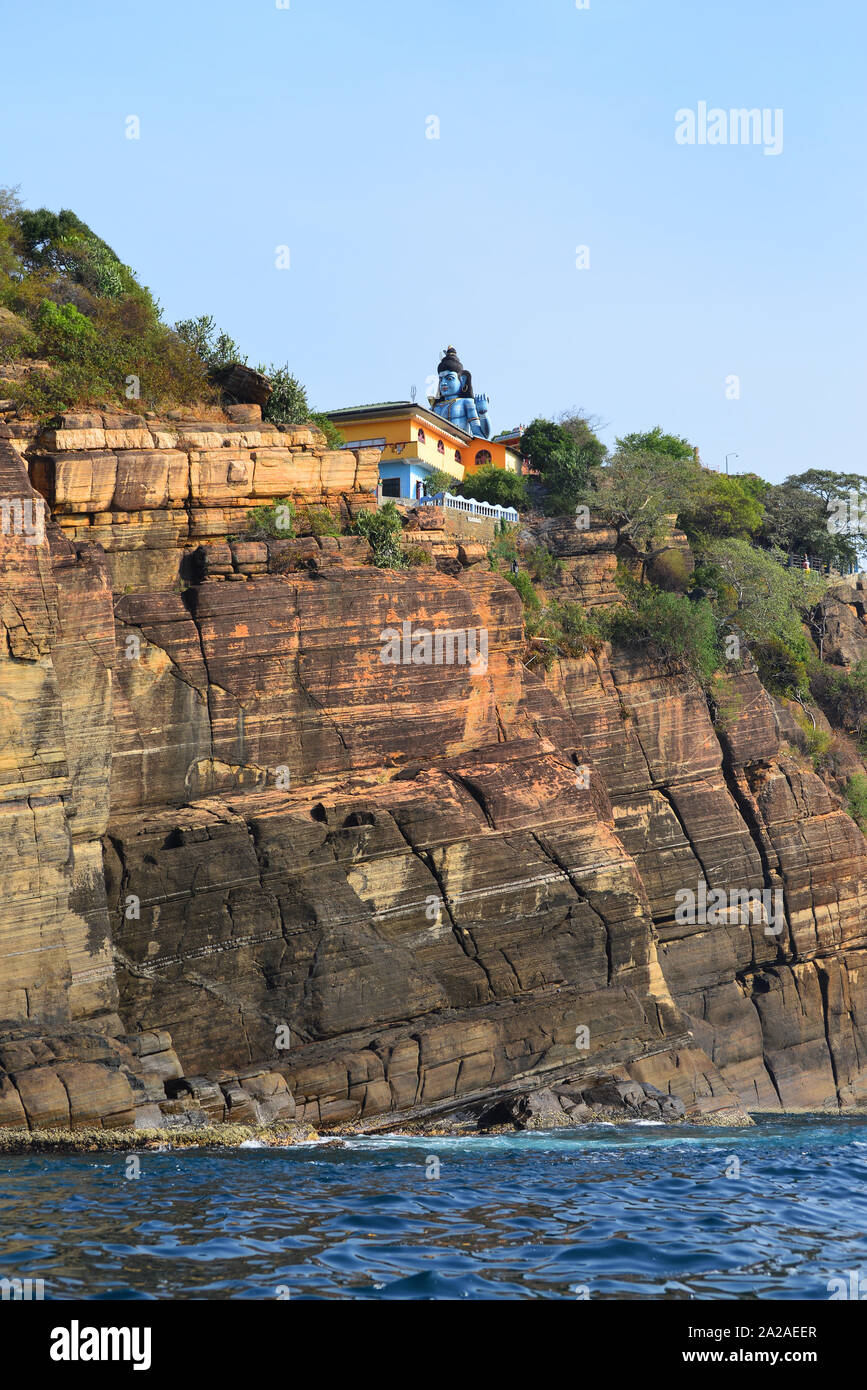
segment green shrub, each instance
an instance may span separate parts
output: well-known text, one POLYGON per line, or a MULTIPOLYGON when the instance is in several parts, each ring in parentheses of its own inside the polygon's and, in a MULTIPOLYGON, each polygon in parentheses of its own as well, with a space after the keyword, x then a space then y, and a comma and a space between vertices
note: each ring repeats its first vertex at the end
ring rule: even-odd
POLYGON ((0 189, 0 305, 18 315, 17 342, 5 340, 0 350, 2 360, 36 356, 48 360, 49 370, 29 373, 20 380, 4 382, 2 391, 26 410, 47 417, 78 405, 125 401, 125 408, 135 411, 214 399, 203 364, 192 347, 162 322, 158 307, 148 289, 138 284, 132 271, 69 209, 54 214, 46 209, 24 210, 14 197, 0 189))
POLYGON ((504 564, 510 565, 518 559, 517 538, 517 526, 498 521, 495 525, 495 536, 488 550, 489 569, 497 571, 504 564))
POLYGON ((402 532, 402 520, 394 501, 387 501, 377 510, 365 510, 359 513, 352 527, 354 534, 366 536, 372 548, 374 565, 381 568, 401 569, 406 567, 407 561, 400 543, 402 532))
POLYGON ((311 411, 309 417, 310 421, 325 435, 326 443, 329 449, 337 449, 342 447, 345 442, 345 437, 333 423, 328 416, 320 412, 311 411))
POLYGON ((547 671, 562 650, 562 634, 561 629, 549 610, 539 608, 538 610, 526 609, 524 619, 525 635, 530 639, 534 649, 530 654, 528 664, 534 667, 540 665, 547 671))
POLYGON ((308 508, 306 514, 312 536, 318 537, 327 536, 338 537, 341 533, 340 526, 330 512, 325 508, 308 508))
POLYGON ((545 545, 537 545, 527 552, 525 559, 527 567, 534 580, 542 584, 555 585, 562 582, 563 562, 552 555, 545 545))
POLYGON ((577 602, 569 601, 561 604, 553 604, 550 611, 558 630, 558 644, 563 654, 567 656, 579 657, 599 650, 604 642, 607 631, 607 626, 602 615, 596 612, 589 611, 577 602))
POLYGON ((404 553, 408 566, 432 566, 434 562, 432 553, 430 549, 422 545, 411 545, 405 548, 404 553))
POLYGON ((718 730, 724 732, 732 727, 741 716, 744 708, 744 696, 742 690, 737 687, 731 678, 741 664, 736 662, 726 662, 727 669, 714 674, 708 686, 713 723, 718 730))
POLYGON ((720 663, 715 619, 710 604, 704 599, 694 603, 684 595, 660 591, 647 585, 632 587, 628 594, 629 605, 614 610, 608 615, 607 624, 610 639, 628 646, 646 646, 671 670, 687 670, 704 686, 708 685, 720 663))
MULTIPOLYGON (((474 473, 465 476, 460 486, 461 495, 489 504, 515 508, 519 510, 526 508, 528 504, 527 484, 521 475, 498 468, 491 464, 481 468, 474 473)), ((456 490, 453 479, 452 491, 456 490)))
POLYGON ((434 468, 426 477, 424 481, 424 492, 426 496, 434 496, 447 491, 457 495, 460 485, 457 479, 443 469, 434 468))
POLYGON ((195 318, 183 320, 175 324, 174 330, 178 337, 192 348, 209 370, 221 368, 234 363, 246 364, 247 359, 236 342, 226 332, 217 333, 214 318, 210 315, 201 315, 195 318))
POLYGON ((846 790, 847 808, 849 815, 855 820, 862 832, 867 833, 867 777, 863 774, 854 774, 849 780, 846 790))
POLYGON ((774 636, 751 642, 750 649, 763 684, 773 694, 783 696, 799 695, 808 688, 809 681, 806 662, 806 640, 800 641, 802 634, 795 631, 793 640, 786 641, 774 636))
POLYGON ((529 573, 525 570, 520 570, 516 573, 509 571, 505 573, 506 580, 513 585, 519 594, 524 608, 531 611, 538 611, 541 607, 541 601, 536 593, 529 573))
POLYGON ((294 538, 295 505, 290 499, 276 499, 273 503, 252 508, 247 514, 247 539, 273 538, 294 538))
POLYGON ((674 545, 671 549, 665 550, 651 559, 647 567, 647 576, 652 584, 661 589, 678 592, 684 592, 689 588, 693 572, 688 551, 674 545))
POLYGON ((804 735, 804 751, 811 760, 815 771, 819 774, 827 765, 828 755, 832 747, 833 737, 829 731, 816 727, 808 722, 806 726, 802 724, 804 735))
POLYGON ((267 367, 260 363, 257 369, 270 378, 272 389, 271 394, 266 405, 263 409, 263 418, 274 423, 291 424, 303 424, 312 417, 304 386, 289 370, 288 364, 278 367, 274 365, 267 367))
POLYGON ((36 320, 39 350, 47 357, 73 361, 93 355, 96 334, 95 327, 91 319, 84 315, 71 303, 60 306, 51 300, 44 300, 40 306, 36 320))
POLYGON ((860 736, 867 727, 867 659, 862 659, 848 671, 823 663, 815 667, 811 680, 811 689, 829 718, 848 732, 860 736))
POLYGON ((18 360, 24 357, 35 356, 38 350, 38 343, 36 335, 30 327, 29 323, 5 308, 0 307, 0 362, 18 360))

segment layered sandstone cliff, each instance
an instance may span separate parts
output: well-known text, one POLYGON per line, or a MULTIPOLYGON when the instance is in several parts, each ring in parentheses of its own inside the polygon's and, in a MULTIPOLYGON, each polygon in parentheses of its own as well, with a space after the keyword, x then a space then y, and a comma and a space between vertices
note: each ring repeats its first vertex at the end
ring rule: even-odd
MULTIPOLYGON (((631 1078, 683 1099, 692 1115, 859 1105, 867 1082, 864 903, 867 892, 867 844, 833 794, 787 741, 784 720, 753 675, 737 675, 716 726, 700 690, 625 650, 555 664, 543 679, 525 668, 521 606, 514 589, 480 563, 485 549, 465 536, 432 547, 438 564, 401 571, 376 570, 356 537, 238 543, 248 507, 286 495, 346 518, 375 501, 376 451, 328 451, 314 434, 241 421, 132 421, 104 414, 66 418, 50 432, 13 420, 0 435, 0 497, 49 502, 43 541, 10 524, 0 536, 3 641, 0 647, 0 774, 8 885, 0 907, 0 1124, 128 1123, 167 1114, 253 1120, 288 1114, 322 1125, 432 1114, 549 1083, 631 1078), (680 922, 675 907, 678 891, 698 886, 782 893, 781 921, 680 922), (383 661, 383 633, 410 630, 487 635, 484 662, 383 661)), ((563 557, 566 588, 589 605, 617 601, 612 533, 548 526, 545 539, 563 557)))

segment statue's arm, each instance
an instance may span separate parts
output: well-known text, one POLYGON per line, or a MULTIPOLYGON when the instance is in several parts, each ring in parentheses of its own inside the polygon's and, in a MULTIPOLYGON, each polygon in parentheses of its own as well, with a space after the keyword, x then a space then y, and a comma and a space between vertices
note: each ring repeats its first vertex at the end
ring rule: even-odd
POLYGON ((472 403, 478 423, 478 434, 482 437, 490 439, 492 434, 492 430, 488 412, 489 401, 487 395, 479 394, 472 403))
POLYGON ((490 422, 486 415, 480 417, 474 398, 466 398, 465 421, 465 427, 467 431, 477 437, 490 438, 491 432, 490 422))

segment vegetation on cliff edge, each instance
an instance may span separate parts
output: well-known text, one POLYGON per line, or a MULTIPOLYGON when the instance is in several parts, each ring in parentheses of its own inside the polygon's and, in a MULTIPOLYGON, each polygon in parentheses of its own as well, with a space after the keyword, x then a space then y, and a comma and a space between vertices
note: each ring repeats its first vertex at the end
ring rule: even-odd
MULTIPOLYGON (((218 332, 212 316, 203 315, 168 326, 155 297, 117 253, 71 210, 26 209, 12 189, 0 188, 0 394, 42 419, 85 405, 121 405, 132 413, 218 403, 219 393, 209 376, 215 368, 248 361, 236 342, 226 332, 218 332)), ((327 418, 311 410, 304 387, 285 364, 258 368, 269 376, 273 390, 262 415, 275 423, 301 424, 311 421, 323 432, 330 447, 338 447, 344 439, 327 418)))

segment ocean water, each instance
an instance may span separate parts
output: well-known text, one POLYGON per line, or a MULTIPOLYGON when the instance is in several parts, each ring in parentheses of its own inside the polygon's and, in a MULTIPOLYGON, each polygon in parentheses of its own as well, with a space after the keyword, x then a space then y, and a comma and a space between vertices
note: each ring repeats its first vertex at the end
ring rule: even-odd
POLYGON ((593 1298, 608 1299, 829 1299, 828 1282, 856 1269, 867 1279, 867 1119, 787 1118, 761 1121, 750 1130, 606 1125, 502 1137, 422 1138, 395 1135, 351 1139, 342 1149, 321 1143, 292 1148, 148 1152, 140 1155, 140 1177, 124 1154, 0 1158, 0 1278, 42 1278, 46 1299, 287 1298, 448 1299, 593 1298))

